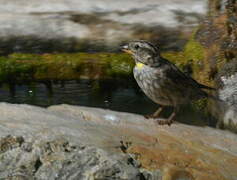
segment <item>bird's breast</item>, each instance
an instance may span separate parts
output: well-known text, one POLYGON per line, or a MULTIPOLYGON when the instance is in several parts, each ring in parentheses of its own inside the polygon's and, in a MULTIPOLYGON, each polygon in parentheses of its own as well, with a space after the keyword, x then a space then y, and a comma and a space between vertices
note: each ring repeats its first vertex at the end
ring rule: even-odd
POLYGON ((134 77, 136 80, 138 84, 145 93, 149 93, 154 94, 153 92, 159 90, 160 86, 162 82, 160 81, 162 81, 159 73, 157 73, 158 70, 148 66, 144 65, 142 67, 136 66, 135 65, 134 72, 134 77))
POLYGON ((155 102, 159 104, 166 105, 170 105, 171 103, 169 99, 166 98, 168 97, 164 97, 164 90, 165 82, 164 75, 160 69, 158 68, 154 68, 144 65, 142 68, 135 66, 134 71, 134 77, 136 80, 139 86, 148 97, 155 102))
POLYGON ((139 81, 143 81, 150 80, 160 79, 161 78, 163 73, 158 69, 156 68, 150 67, 144 64, 140 63, 136 63, 136 66, 135 66, 133 71, 135 79, 139 81))

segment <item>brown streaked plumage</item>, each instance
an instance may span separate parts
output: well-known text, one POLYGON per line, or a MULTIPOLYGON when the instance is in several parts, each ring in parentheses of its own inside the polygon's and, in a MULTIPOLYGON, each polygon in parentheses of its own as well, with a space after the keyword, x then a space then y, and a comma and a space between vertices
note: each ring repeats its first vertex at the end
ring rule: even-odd
MULTIPOLYGON (((168 119, 158 121, 159 124, 171 124, 176 113, 177 107, 182 104, 186 104, 192 101, 207 97, 213 97, 206 93, 203 89, 215 89, 210 87, 203 85, 199 83, 190 77, 186 75, 181 71, 172 63, 161 56, 158 48, 152 44, 148 42, 139 40, 141 41, 133 41, 122 47, 122 50, 132 55, 136 63, 136 65, 133 70, 134 76, 139 86, 148 97, 156 103, 162 106, 173 106, 175 109, 168 119)), ((158 117, 163 108, 159 108, 153 115, 149 116, 154 118, 158 117)))

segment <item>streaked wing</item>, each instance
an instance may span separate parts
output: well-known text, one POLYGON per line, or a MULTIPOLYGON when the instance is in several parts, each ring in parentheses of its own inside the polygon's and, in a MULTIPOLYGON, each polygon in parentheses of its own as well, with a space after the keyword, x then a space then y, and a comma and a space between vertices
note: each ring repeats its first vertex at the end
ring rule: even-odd
POLYGON ((166 80, 166 85, 164 85, 168 87, 167 89, 166 87, 167 95, 171 96, 171 98, 175 98, 177 100, 172 100, 175 102, 182 101, 186 101, 198 99, 203 97, 207 97, 207 93, 201 89, 201 84, 200 84, 196 81, 190 77, 185 75, 182 71, 181 71, 173 64, 167 61, 165 65, 164 63, 163 73, 165 74, 166 80))
POLYGON ((173 80, 176 84, 181 83, 187 86, 195 88, 208 89, 215 90, 215 89, 204 85, 199 83, 191 77, 186 75, 181 71, 173 64, 166 60, 167 65, 166 66, 165 70, 167 77, 168 77, 173 80))

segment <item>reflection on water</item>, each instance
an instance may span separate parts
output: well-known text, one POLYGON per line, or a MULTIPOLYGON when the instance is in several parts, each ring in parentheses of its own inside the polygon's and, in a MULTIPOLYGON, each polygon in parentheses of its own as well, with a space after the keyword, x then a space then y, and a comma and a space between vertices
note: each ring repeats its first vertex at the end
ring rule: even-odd
POLYGON ((3 85, 0 90, 0 100, 13 103, 23 103, 36 105, 45 107, 56 104, 60 104, 64 103, 66 104, 81 105, 85 106, 107 108, 120 111, 124 111, 138 113, 140 114, 152 112, 157 106, 144 96, 142 92, 138 88, 134 88, 135 84, 127 85, 120 84, 120 85, 116 84, 112 82, 107 82, 84 80, 78 81, 66 81, 54 82, 50 85, 45 83, 36 83, 28 85, 15 85, 15 88, 11 87, 12 91, 9 91, 9 86, 3 85))
MULTIPOLYGON (((138 114, 149 114, 155 111, 159 106, 147 98, 141 91, 137 86, 135 82, 128 83, 105 81, 100 81, 82 80, 78 81, 57 81, 45 83, 33 83, 26 85, 2 85, 0 89, 0 102, 21 103, 29 104, 46 107, 51 105, 60 104, 83 105, 81 106, 97 107, 109 109, 119 111, 130 112, 138 114)), ((202 125, 209 125, 213 126, 214 122, 210 121, 198 112, 194 111, 191 106, 189 106, 182 109, 182 110, 177 117, 178 121, 184 122, 189 124, 202 125)), ((168 108, 163 115, 168 116, 172 109, 168 108)))

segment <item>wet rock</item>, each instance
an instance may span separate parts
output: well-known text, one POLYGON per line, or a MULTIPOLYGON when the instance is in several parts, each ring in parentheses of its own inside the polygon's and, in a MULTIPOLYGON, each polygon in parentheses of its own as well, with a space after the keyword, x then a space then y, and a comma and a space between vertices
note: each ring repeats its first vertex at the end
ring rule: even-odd
POLYGON ((233 130, 233 131, 237 131, 237 73, 227 76, 228 73, 230 73, 230 71, 225 73, 224 72, 225 76, 224 75, 220 77, 220 80, 223 86, 219 91, 219 95, 220 97, 226 104, 224 107, 223 117, 223 121, 220 122, 219 126, 223 128, 227 128, 233 130))
POLYGON ((181 54, 179 60, 175 61, 183 67, 189 67, 189 72, 197 81, 210 86, 215 87, 219 90, 211 92, 213 96, 219 97, 220 100, 208 101, 208 112, 218 119, 218 126, 230 129, 236 131, 236 100, 235 96, 236 92, 236 80, 235 78, 237 70, 236 59, 237 61, 237 42, 236 31, 237 27, 236 12, 236 1, 229 0, 224 3, 224 1, 216 0, 214 1, 210 0, 209 4, 212 8, 209 13, 210 16, 201 24, 190 39, 185 46, 184 50, 181 54))
POLYGON ((94 51, 95 50, 107 50, 114 51, 116 46, 122 42, 131 39, 141 38, 155 40, 153 39, 166 40, 168 36, 171 42, 179 42, 179 45, 173 43, 172 48, 178 48, 183 45, 186 38, 183 38, 185 33, 190 31, 191 28, 197 24, 206 12, 206 0, 194 1, 187 0, 177 1, 178 0, 166 1, 163 0, 158 2, 154 0, 148 1, 144 1, 136 0, 131 2, 124 0, 119 1, 98 0, 94 1, 72 0, 68 1, 64 0, 57 0, 43 1, 39 2, 34 0, 28 1, 22 1, 12 0, 14 1, 1 0, 0 3, 5 5, 0 8, 1 15, 0 18, 0 42, 1 46, 0 49, 2 54, 7 54, 13 52, 36 52, 34 53, 46 52, 65 51, 74 52, 80 50, 94 51), (182 31, 179 30, 182 26, 182 31))
POLYGON ((3 150, 0 154, 0 178, 43 179, 123 179, 139 180, 141 179, 156 180, 164 179, 209 180, 234 180, 237 176, 236 172, 237 152, 237 141, 236 135, 226 131, 205 127, 197 127, 180 124, 174 124, 170 127, 166 126, 159 126, 152 121, 146 120, 141 116, 133 114, 117 112, 102 109, 65 105, 52 106, 46 109, 27 105, 19 105, 0 103, 0 110, 1 117, 0 122, 0 146, 3 150))

